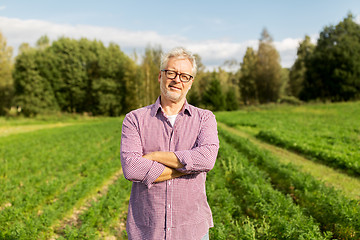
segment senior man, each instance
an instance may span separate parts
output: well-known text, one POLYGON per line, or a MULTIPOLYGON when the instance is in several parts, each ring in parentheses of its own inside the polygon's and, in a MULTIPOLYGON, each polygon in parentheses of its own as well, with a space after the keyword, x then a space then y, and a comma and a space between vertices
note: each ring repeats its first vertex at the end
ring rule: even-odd
POLYGON ((136 240, 151 239, 157 240, 166 239, 196 240, 209 239, 209 228, 213 226, 212 214, 207 201, 205 186, 206 173, 212 169, 215 163, 219 147, 219 142, 217 132, 217 124, 213 113, 193 106, 187 103, 186 98, 187 93, 190 89, 196 74, 196 64, 195 57, 189 52, 183 48, 176 48, 161 57, 161 67, 158 77, 161 93, 154 104, 129 112, 123 121, 121 143, 121 159, 123 171, 125 178, 133 182, 129 204, 127 222, 126 226, 128 238, 136 240))

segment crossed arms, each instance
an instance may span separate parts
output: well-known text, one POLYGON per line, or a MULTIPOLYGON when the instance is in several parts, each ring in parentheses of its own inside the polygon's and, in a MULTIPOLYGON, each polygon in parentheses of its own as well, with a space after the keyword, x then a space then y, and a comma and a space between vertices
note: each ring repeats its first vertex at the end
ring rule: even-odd
POLYGON ((161 163, 161 164, 165 165, 165 167, 163 171, 159 177, 154 181, 156 182, 160 182, 176 178, 185 175, 185 173, 180 172, 176 170, 176 169, 185 167, 181 164, 176 156, 173 152, 164 152, 158 151, 156 152, 152 152, 145 155, 142 157, 144 158, 161 163))
POLYGON ((143 148, 137 118, 130 112, 125 118, 123 122, 121 142, 121 159, 123 171, 125 178, 134 182, 142 182, 149 188, 155 183, 183 176, 183 175, 210 171, 214 166, 219 146, 215 116, 211 112, 201 119, 202 123, 196 142, 196 147, 186 150, 171 152, 158 151, 147 153, 142 156, 143 148))

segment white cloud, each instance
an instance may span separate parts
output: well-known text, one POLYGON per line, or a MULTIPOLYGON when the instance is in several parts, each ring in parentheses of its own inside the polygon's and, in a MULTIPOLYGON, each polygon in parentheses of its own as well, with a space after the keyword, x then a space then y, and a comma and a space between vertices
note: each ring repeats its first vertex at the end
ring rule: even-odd
POLYGON ((274 44, 277 50, 281 52, 282 51, 286 51, 295 49, 299 46, 299 42, 300 42, 304 39, 298 39, 286 38, 279 42, 274 42, 274 44))
POLYGON ((297 39, 287 38, 280 41, 274 42, 275 47, 280 54, 280 56, 281 62, 283 67, 291 67, 295 60, 296 60, 297 54, 297 48, 299 47, 299 43, 303 40, 301 39, 297 39))
POLYGON ((6 8, 6 6, 0 6, 0 11, 3 10, 7 9, 6 8))
MULTIPOLYGON (((131 54, 133 50, 142 53, 143 49, 149 44, 154 45, 161 45, 164 51, 176 46, 183 46, 200 55, 204 65, 211 69, 222 65, 226 60, 235 59, 240 63, 246 51, 247 47, 251 47, 257 50, 258 40, 250 40, 242 42, 232 42, 228 40, 219 39, 215 40, 198 41, 196 42, 184 37, 177 35, 162 35, 154 31, 133 31, 110 27, 102 27, 87 25, 78 25, 58 24, 46 21, 36 20, 25 20, 14 18, 0 17, 0 30, 6 38, 9 46, 14 47, 16 53, 18 48, 22 43, 26 42, 33 46, 41 36, 46 35, 52 40, 55 40, 62 36, 78 39, 82 37, 100 40, 106 45, 111 42, 117 43, 126 53, 131 54)), ((296 50, 300 39, 294 39, 288 38, 274 43, 281 56, 283 67, 290 67, 293 63, 296 57, 296 50)))

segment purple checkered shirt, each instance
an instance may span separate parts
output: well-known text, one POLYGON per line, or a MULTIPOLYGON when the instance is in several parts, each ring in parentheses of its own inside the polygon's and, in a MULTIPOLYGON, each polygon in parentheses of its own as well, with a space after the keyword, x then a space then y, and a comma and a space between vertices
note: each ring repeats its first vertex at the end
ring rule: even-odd
POLYGON ((177 117, 173 128, 161 109, 160 96, 155 104, 135 110, 127 114, 123 122, 121 142, 121 159, 123 171, 125 178, 133 182, 128 211, 127 223, 126 227, 129 239, 140 240, 146 239, 165 240, 173 239, 192 240, 201 239, 213 225, 212 214, 207 201, 205 186, 206 173, 212 169, 215 163, 219 147, 219 142, 217 134, 217 126, 214 114, 210 111, 197 108, 186 102, 177 117), (163 164, 143 158, 142 156, 153 151, 173 151, 184 167, 176 170, 188 174, 178 178, 162 182, 154 183, 166 167, 163 164))

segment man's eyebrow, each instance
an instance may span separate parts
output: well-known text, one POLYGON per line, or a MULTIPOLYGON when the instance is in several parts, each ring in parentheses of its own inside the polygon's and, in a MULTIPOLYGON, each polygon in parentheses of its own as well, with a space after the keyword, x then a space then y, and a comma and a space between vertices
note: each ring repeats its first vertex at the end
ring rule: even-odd
POLYGON ((165 70, 170 70, 178 73, 182 73, 186 74, 191 75, 190 73, 186 72, 180 72, 174 69, 169 69, 171 68, 165 70))

